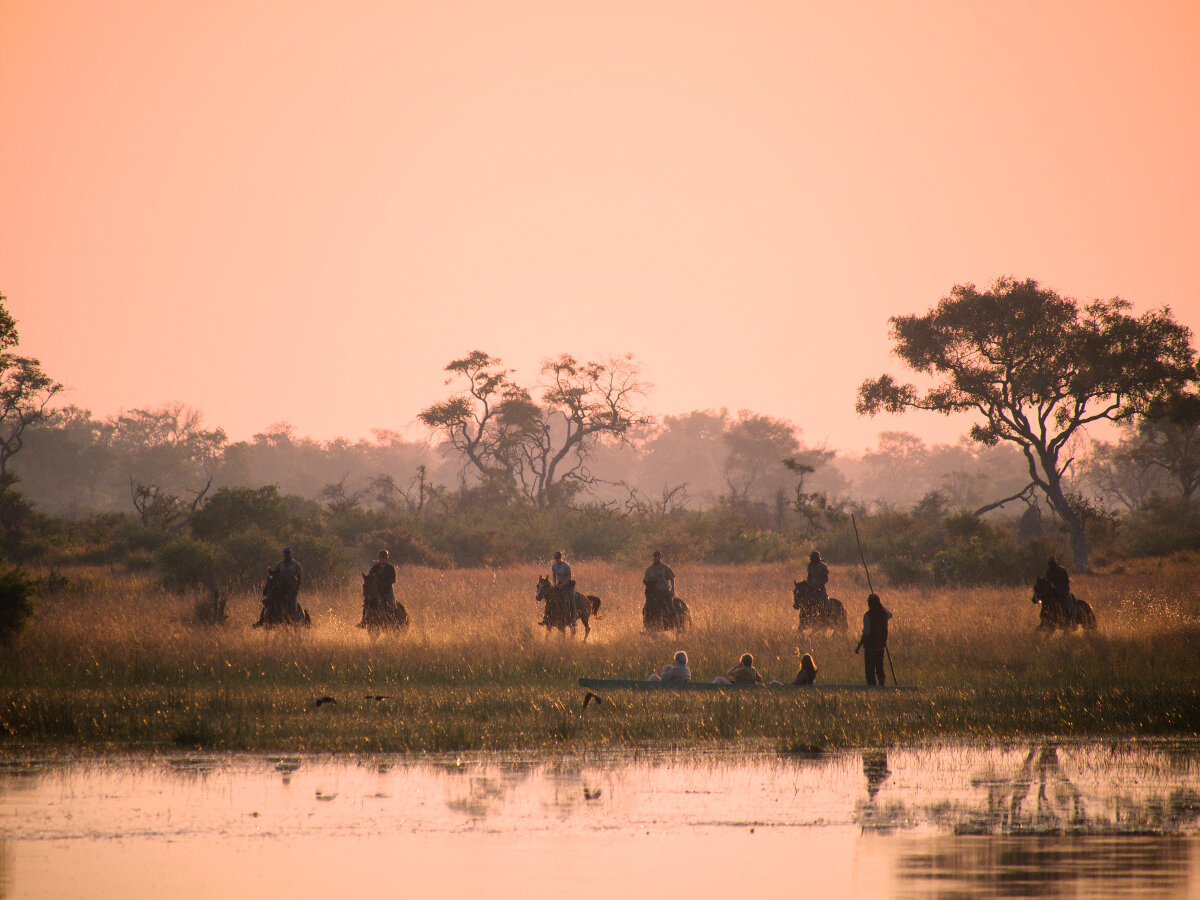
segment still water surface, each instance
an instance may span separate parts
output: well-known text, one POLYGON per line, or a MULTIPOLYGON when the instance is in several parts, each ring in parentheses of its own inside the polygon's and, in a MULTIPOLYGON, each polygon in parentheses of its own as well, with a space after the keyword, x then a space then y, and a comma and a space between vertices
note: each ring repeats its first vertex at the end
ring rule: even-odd
POLYGON ((31 760, 0 762, 0 898, 193 898, 478 897, 671 898, 1056 896, 1061 897, 1155 896, 1200 898, 1200 742, 932 747, 824 754, 812 758, 691 754, 622 754, 586 756, 342 757, 189 756, 169 759, 115 758, 68 763, 31 760))

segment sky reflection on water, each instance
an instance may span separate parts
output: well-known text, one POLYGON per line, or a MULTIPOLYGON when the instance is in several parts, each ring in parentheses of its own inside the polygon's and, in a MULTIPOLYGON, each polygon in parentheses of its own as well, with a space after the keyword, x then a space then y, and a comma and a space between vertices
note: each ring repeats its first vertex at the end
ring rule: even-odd
POLYGON ((195 756, 172 759, 111 759, 72 763, 0 762, 0 897, 265 897, 396 896, 541 896, 567 890, 573 898, 656 895, 723 897, 752 888, 757 896, 1032 896, 1200 896, 1200 745, 1159 742, 872 750, 809 757, 627 754, 577 757, 345 758, 195 756))

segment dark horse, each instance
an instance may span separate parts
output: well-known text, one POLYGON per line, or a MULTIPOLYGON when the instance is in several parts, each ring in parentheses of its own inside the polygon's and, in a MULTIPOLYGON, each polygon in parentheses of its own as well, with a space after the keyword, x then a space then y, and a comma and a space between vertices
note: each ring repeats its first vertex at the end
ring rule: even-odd
POLYGON ((409 618, 405 607, 396 600, 389 603, 378 582, 377 577, 372 574, 363 574, 362 592, 363 596, 363 615, 360 627, 367 628, 369 633, 375 633, 384 629, 403 629, 409 626, 409 618))
POLYGON ((584 595, 574 590, 575 581, 570 581, 561 586, 555 586, 546 576, 539 576, 535 599, 546 604, 542 624, 549 630, 556 627, 563 633, 568 626, 573 636, 576 632, 577 625, 580 621, 585 629, 585 641, 590 634, 590 618, 599 618, 600 597, 592 595, 584 595))
POLYGON ((311 624, 310 614, 294 601, 281 575, 274 571, 269 571, 262 593, 262 608, 260 617, 253 627, 271 627, 276 625, 307 626, 311 624))
POLYGON ((843 604, 837 598, 829 598, 828 608, 807 581, 795 581, 794 585, 793 598, 793 608, 799 611, 799 630, 818 628, 846 631, 848 626, 846 612, 843 604))
POLYGON ((1041 603, 1040 619, 1038 630, 1054 631, 1058 629, 1071 630, 1081 627, 1086 630, 1096 629, 1097 623, 1093 610, 1087 602, 1071 595, 1074 606, 1073 612, 1056 594, 1048 579, 1040 575, 1035 581, 1032 600, 1034 604, 1041 603))
POLYGON ((692 625, 692 619, 688 605, 681 598, 669 596, 665 593, 652 593, 648 590, 643 610, 643 621, 645 630, 682 631, 692 625))

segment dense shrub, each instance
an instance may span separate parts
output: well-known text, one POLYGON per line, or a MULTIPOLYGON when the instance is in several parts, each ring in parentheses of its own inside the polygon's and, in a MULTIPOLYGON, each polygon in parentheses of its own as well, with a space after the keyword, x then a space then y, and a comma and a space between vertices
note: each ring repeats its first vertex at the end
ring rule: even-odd
POLYGON ((7 569, 0 572, 0 645, 10 644, 25 626, 34 613, 33 598, 37 587, 36 582, 29 578, 19 569, 7 569))

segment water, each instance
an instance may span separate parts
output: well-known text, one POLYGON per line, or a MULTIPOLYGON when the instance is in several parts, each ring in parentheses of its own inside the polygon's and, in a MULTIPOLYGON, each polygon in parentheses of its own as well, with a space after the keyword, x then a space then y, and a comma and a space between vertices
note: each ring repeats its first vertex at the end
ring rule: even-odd
POLYGON ((563 758, 498 756, 357 758, 188 756, 172 759, 108 758, 84 762, 21 761, 0 764, 0 898, 194 898, 463 896, 677 897, 926 896, 1200 897, 1200 743, 1015 745, 1003 748, 962 746, 825 754, 811 758, 691 754, 619 754, 563 758))

